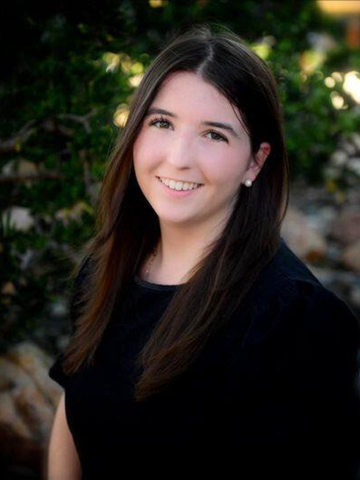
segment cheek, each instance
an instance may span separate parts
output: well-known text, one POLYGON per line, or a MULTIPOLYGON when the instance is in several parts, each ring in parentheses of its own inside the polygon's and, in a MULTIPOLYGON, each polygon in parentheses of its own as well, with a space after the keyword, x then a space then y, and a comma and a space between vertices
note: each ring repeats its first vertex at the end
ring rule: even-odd
POLYGON ((140 135, 135 142, 133 146, 133 157, 134 167, 138 172, 149 169, 156 160, 156 153, 157 149, 154 145, 154 142, 148 142, 145 137, 140 135))
POLYGON ((207 158, 202 163, 203 174, 206 176, 209 182, 220 185, 238 184, 240 178, 243 172, 246 168, 246 164, 239 152, 233 152, 229 153, 229 152, 218 154, 207 155, 207 158))

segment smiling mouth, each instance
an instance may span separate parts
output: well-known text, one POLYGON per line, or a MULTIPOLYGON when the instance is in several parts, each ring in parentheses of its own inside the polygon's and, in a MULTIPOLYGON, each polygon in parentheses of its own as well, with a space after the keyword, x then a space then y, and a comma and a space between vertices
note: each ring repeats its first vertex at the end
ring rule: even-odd
MULTIPOLYGON (((196 190, 202 187, 204 185, 202 184, 196 184, 192 182, 179 182, 179 183, 191 185, 196 185, 195 187, 189 188, 186 189, 182 188, 179 189, 170 187, 170 185, 167 185, 160 177, 156 177, 159 181, 161 183, 167 188, 172 191, 175 192, 191 192, 196 190)), ((172 182, 176 184, 176 182, 174 181, 172 182)))
POLYGON ((184 181, 176 180, 166 177, 161 177, 157 176, 156 178, 157 178, 163 183, 165 182, 162 180, 172 181, 176 183, 178 183, 178 182, 183 184, 187 183, 188 184, 194 184, 198 186, 202 186, 204 184, 200 183, 191 181, 184 181))

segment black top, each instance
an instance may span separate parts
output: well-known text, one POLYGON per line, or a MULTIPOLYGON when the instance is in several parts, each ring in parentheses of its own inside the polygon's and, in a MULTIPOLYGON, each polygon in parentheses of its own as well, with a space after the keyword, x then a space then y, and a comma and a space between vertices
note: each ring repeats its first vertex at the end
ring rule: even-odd
MULTIPOLYGON (((220 478, 268 478, 260 476, 284 473, 284 478, 324 478, 353 479, 360 455, 360 402, 357 384, 357 357, 360 339, 359 323, 346 302, 323 286, 281 238, 280 246, 274 258, 264 269, 250 291, 256 303, 250 319, 242 314, 243 308, 238 309, 231 319, 207 345, 195 363, 163 393, 145 403, 132 401, 134 378, 134 357, 140 350, 174 294, 177 286, 152 284, 135 276, 129 301, 121 307, 108 327, 96 355, 95 366, 84 368, 71 377, 64 375, 61 366, 61 353, 49 371, 50 377, 64 387, 67 420, 82 464, 83 479, 116 478, 140 478, 140 474, 156 473, 158 477, 171 479, 182 470, 209 474, 219 470, 220 478), (240 477, 245 472, 251 471, 253 476, 240 477)), ((79 288, 86 288, 86 263, 77 277, 72 298, 72 306, 79 288)), ((72 320, 76 319, 76 311, 72 308, 72 320)))

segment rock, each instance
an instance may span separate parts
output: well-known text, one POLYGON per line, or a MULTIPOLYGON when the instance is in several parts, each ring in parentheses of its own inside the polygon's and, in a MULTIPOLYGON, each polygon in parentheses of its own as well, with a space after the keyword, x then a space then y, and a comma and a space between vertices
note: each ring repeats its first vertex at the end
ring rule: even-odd
POLYGON ((33 343, 27 342, 23 342, 14 346, 8 350, 7 357, 31 376, 31 377, 37 386, 55 407, 57 406, 59 396, 59 392, 62 392, 62 387, 59 388, 55 382, 55 389, 53 388, 54 384, 53 380, 48 375, 48 370, 53 362, 51 358, 36 345, 33 343))
POLYGON ((34 174, 38 173, 38 165, 33 162, 27 160, 23 158, 16 159, 11 160, 4 165, 1 170, 4 175, 10 175, 15 173, 26 174, 34 174))
POLYGON ((307 212, 305 213, 307 221, 314 231, 318 233, 321 237, 327 237, 337 216, 336 209, 332 206, 324 206, 316 209, 311 212, 307 212))
POLYGON ((42 468, 56 408, 62 392, 62 388, 52 381, 48 375, 48 370, 52 363, 51 358, 35 345, 29 342, 23 342, 10 349, 0 357, 0 443, 2 447, 1 456, 10 462, 34 468, 42 468))
POLYGON ((345 248, 341 257, 341 261, 343 265, 347 268, 357 272, 360 272, 360 239, 357 241, 345 248))
POLYGON ((10 226, 16 230, 25 232, 32 228, 35 223, 33 218, 30 213, 30 209, 23 207, 13 206, 3 211, 2 216, 2 220, 5 225, 8 220, 10 226))
MULTIPOLYGON (((357 308, 360 309, 360 284, 358 285, 354 285, 350 292, 349 298, 351 303, 357 308)), ((360 376, 360 371, 359 374, 360 376)))
POLYGON ((55 218, 62 221, 65 226, 69 225, 73 221, 80 221, 81 218, 84 212, 88 212, 89 214, 93 213, 92 207, 84 201, 78 201, 73 205, 69 208, 65 207, 59 210, 55 214, 55 218))
POLYGON ((15 296, 17 292, 17 291, 13 282, 9 281, 4 283, 1 289, 1 293, 4 295, 8 295, 15 296))
POLYGON ((313 261, 325 257, 327 248, 326 242, 324 238, 311 224, 311 223, 304 214, 294 207, 289 207, 283 223, 281 233, 291 249, 304 260, 313 261))
POLYGON ((360 211, 358 207, 354 206, 348 206, 350 207, 345 207, 339 217, 334 220, 330 233, 332 237, 336 239, 340 243, 345 246, 352 244, 357 241, 360 241, 360 211))

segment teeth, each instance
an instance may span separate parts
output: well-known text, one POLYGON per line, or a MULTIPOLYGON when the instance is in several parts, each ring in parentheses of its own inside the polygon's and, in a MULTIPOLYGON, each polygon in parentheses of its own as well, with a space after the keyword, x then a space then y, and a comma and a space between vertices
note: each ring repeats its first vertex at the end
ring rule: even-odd
POLYGON ((192 190, 199 187, 200 185, 201 184, 190 183, 176 182, 172 180, 164 179, 160 177, 159 177, 161 182, 168 186, 171 189, 180 191, 181 190, 192 190))

